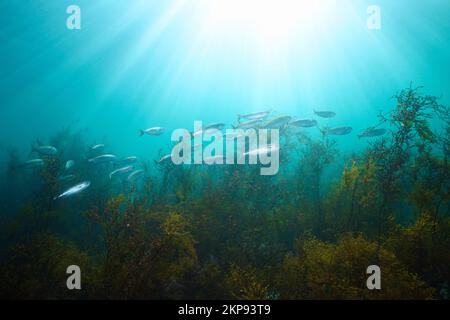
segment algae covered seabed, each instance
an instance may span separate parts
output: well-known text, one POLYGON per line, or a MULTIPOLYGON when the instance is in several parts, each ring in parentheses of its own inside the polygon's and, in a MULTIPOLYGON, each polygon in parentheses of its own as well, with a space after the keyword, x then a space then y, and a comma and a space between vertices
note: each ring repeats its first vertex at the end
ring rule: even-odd
POLYGON ((350 155, 341 153, 336 139, 330 136, 312 138, 304 129, 284 128, 280 134, 280 172, 275 176, 260 176, 259 165, 177 166, 171 162, 143 161, 144 174, 140 180, 131 181, 109 178, 110 164, 93 165, 84 158, 88 145, 82 134, 66 128, 48 141, 58 150, 57 154, 42 157, 44 162, 40 167, 24 170, 15 152, 11 151, 1 188, 2 206, 1 261, 1 298, 162 299, 447 299, 448 295, 450 236, 449 196, 450 112, 437 98, 423 94, 424 89, 410 87, 398 92, 392 101, 392 111, 379 116, 380 124, 389 129, 384 136, 373 138, 362 151, 350 155), (70 197, 54 200, 55 195, 68 183, 60 179, 69 158, 76 163, 75 179, 92 181, 88 190, 70 197), (82 269, 82 290, 69 291, 66 286, 66 267, 77 264, 82 269), (382 272, 382 290, 368 290, 366 268, 371 265, 379 265, 382 272), (343 169, 323 176, 338 161, 344 162, 343 169))
POLYGON ((0 2, 0 95, 0 299, 449 299, 450 274, 450 112, 449 107, 450 1, 442 0, 315 1, 293 0, 171 0, 95 1, 15 0, 0 2), (279 126, 279 171, 273 175, 261 175, 263 164, 175 165, 169 156, 175 144, 170 138, 175 129, 193 130, 195 120, 223 131, 267 115, 256 127, 279 126), (71 265, 81 269, 81 290, 67 288, 71 265), (381 289, 369 290, 367 283, 373 265, 380 268, 381 289))

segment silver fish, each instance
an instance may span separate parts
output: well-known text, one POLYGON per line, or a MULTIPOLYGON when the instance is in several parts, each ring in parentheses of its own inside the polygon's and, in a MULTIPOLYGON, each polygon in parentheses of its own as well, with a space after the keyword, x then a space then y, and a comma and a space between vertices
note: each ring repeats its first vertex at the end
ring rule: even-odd
POLYGON ((292 117, 288 116, 281 116, 269 121, 269 122, 264 125, 264 128, 269 129, 279 129, 286 125, 291 121, 292 117))
POLYGON ((324 118, 332 118, 336 116, 336 113, 331 111, 318 111, 314 110, 314 113, 318 116, 324 118))
POLYGON ((220 131, 220 130, 216 128, 211 128, 207 129, 202 129, 192 132, 191 133, 192 138, 198 137, 202 135, 202 134, 206 134, 210 135, 221 132, 220 131))
POLYGON ((65 165, 65 169, 67 170, 71 168, 72 168, 75 163, 75 161, 73 160, 68 160, 65 165))
POLYGON ((211 129, 215 129, 221 131, 225 126, 225 124, 221 123, 215 123, 204 127, 203 130, 207 131, 207 130, 211 129))
POLYGON ((40 159, 31 159, 33 160, 29 160, 18 165, 19 168, 33 168, 40 167, 44 165, 44 160, 40 159))
POLYGON ((91 183, 90 181, 86 181, 72 187, 58 196, 54 197, 54 200, 71 196, 83 191, 89 187, 91 183))
POLYGON ((134 166, 127 166, 115 170, 110 173, 109 177, 112 179, 112 177, 118 174, 123 174, 131 172, 133 169, 134 171, 134 166))
POLYGON ((97 144, 92 146, 88 149, 92 152, 100 152, 104 150, 105 146, 104 144, 97 144))
POLYGON ((270 111, 264 111, 262 112, 258 112, 246 114, 240 115, 242 114, 238 114, 238 121, 240 121, 240 119, 255 120, 263 120, 267 118, 267 117, 270 113, 270 111))
POLYGON ((142 130, 140 130, 140 136, 143 136, 145 134, 156 136, 163 134, 165 131, 166 130, 162 127, 153 127, 148 129, 142 130))
POLYGON ((350 127, 338 127, 336 128, 327 128, 323 130, 324 135, 346 135, 351 133, 352 132, 352 128, 350 127))
POLYGON ((232 127, 235 129, 248 129, 257 127, 262 123, 262 119, 255 119, 250 121, 242 122, 240 123, 235 126, 232 127))
POLYGON ((155 161, 159 164, 160 164, 164 163, 170 159, 171 159, 171 154, 167 154, 169 155, 166 155, 162 157, 157 161, 155 161))
POLYGON ((191 133, 192 138, 194 138, 202 135, 203 134, 203 130, 202 129, 192 132, 191 133))
POLYGON ((312 119, 295 119, 291 121, 290 120, 289 125, 291 125, 297 127, 309 128, 312 127, 317 126, 317 121, 312 119))
POLYGON ((244 153, 244 155, 256 155, 267 154, 271 152, 277 151, 279 150, 279 146, 275 145, 266 145, 268 146, 258 148, 244 153))
POLYGON ((137 170, 133 172, 126 178, 128 179, 126 180, 131 181, 135 179, 144 174, 144 170, 137 170))
POLYGON ((58 177, 58 180, 62 182, 64 182, 72 180, 75 178, 75 175, 71 174, 70 175, 66 175, 58 177))
POLYGON ((33 146, 32 149, 32 151, 36 152, 42 155, 51 156, 57 154, 58 150, 55 147, 51 146, 33 146))
POLYGON ((134 156, 129 156, 131 157, 128 157, 115 161, 114 165, 119 166, 123 166, 130 165, 137 162, 139 160, 138 157, 134 156))
POLYGON ((96 164, 100 163, 113 162, 116 158, 116 156, 111 154, 104 154, 106 155, 101 155, 94 158, 87 160, 90 162, 96 164))
POLYGON ((375 127, 371 127, 364 130, 360 135, 359 133, 358 138, 362 138, 373 137, 382 136, 382 135, 386 134, 387 130, 382 128, 378 129, 374 128, 375 127))

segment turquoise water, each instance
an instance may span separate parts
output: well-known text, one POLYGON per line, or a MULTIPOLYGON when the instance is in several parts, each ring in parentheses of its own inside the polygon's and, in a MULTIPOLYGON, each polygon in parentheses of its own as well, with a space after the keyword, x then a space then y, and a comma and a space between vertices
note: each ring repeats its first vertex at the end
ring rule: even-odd
POLYGON ((450 108, 449 58, 450 54, 450 2, 446 0, 341 0, 44 0, 0 0, 0 126, 0 299, 448 299, 450 236, 450 108), (280 126, 280 167, 277 176, 261 176, 261 166, 184 166, 158 160, 172 151, 171 134, 178 128, 194 131, 194 122, 223 123, 227 129, 238 124, 238 115, 269 110, 272 114, 257 126, 267 128, 274 119, 299 118, 314 119, 319 125, 301 129, 288 122, 280 126), (67 266, 80 266, 83 290, 73 290, 68 284, 67 266), (373 266, 382 270, 382 290, 364 285, 373 266), (379 125, 379 136, 357 138, 367 128, 379 125), (133 169, 110 159, 134 156, 133 169), (140 134, 142 129, 164 127, 162 135, 140 134), (331 117, 320 117, 316 111, 328 111, 331 117), (80 9, 80 16, 76 17, 68 8, 80 9), (330 128, 345 127, 337 136, 330 128), (104 143, 104 151, 90 149, 104 143), (80 29, 72 28, 79 17, 80 29))
POLYGON ((246 5, 235 2, 209 1, 75 1, 81 9, 81 30, 66 29, 67 8, 73 1, 19 1, 3 0, 1 4, 0 55, 2 67, 0 73, 2 135, 0 141, 2 148, 13 146, 20 149, 24 157, 28 154, 31 142, 38 138, 44 141, 63 127, 86 129, 92 143, 107 141, 117 152, 152 158, 156 156, 158 149, 169 145, 170 133, 175 128, 193 128, 193 121, 235 123, 237 114, 272 108, 280 115, 311 117, 314 109, 334 110, 339 116, 321 123, 333 126, 344 125, 354 127, 354 134, 338 138, 342 148, 366 143, 355 138, 357 132, 376 123, 376 116, 380 110, 389 110, 394 102, 388 99, 398 90, 412 83, 425 86, 428 93, 443 97, 443 103, 448 105, 450 36, 449 1, 422 1, 376 1, 381 9, 381 30, 369 30, 366 25, 367 16, 366 9, 373 1, 319 1, 321 8, 311 2, 291 1, 260 8, 250 1, 246 5), (162 125, 169 133, 159 137, 138 137, 138 129, 162 125), (284 22, 285 12, 291 12, 284 22))

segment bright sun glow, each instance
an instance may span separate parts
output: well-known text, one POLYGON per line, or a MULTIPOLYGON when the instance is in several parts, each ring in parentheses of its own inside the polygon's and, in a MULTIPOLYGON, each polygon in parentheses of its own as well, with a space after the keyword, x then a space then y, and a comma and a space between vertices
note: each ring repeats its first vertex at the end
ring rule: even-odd
POLYGON ((203 93, 204 87, 210 85, 214 75, 221 75, 214 78, 216 82, 222 83, 227 90, 247 91, 256 107, 267 102, 262 98, 266 92, 275 92, 286 99, 297 89, 292 89, 285 85, 294 71, 305 76, 296 78, 295 88, 300 88, 307 96, 315 84, 317 74, 328 74, 329 68, 335 66, 342 67, 341 52, 337 52, 338 44, 342 39, 341 24, 344 14, 349 17, 349 1, 335 0, 177 0, 163 2, 140 0, 122 23, 133 25, 129 20, 135 20, 142 24, 128 48, 127 54, 115 76, 110 78, 105 96, 119 88, 123 79, 134 72, 136 66, 143 70, 152 66, 152 72, 155 68, 152 59, 147 57, 160 54, 166 44, 176 40, 175 50, 164 55, 164 59, 171 62, 164 64, 164 77, 153 78, 153 73, 149 72, 148 78, 170 87, 170 92, 174 92, 177 84, 189 78, 189 92, 196 97, 203 93))
POLYGON ((333 0, 323 0, 319 1, 315 0, 211 0, 203 2, 208 21, 206 27, 212 32, 233 28, 240 30, 251 32, 261 40, 286 40, 290 35, 295 33, 308 34, 321 32, 329 27, 338 8, 337 1, 333 0))

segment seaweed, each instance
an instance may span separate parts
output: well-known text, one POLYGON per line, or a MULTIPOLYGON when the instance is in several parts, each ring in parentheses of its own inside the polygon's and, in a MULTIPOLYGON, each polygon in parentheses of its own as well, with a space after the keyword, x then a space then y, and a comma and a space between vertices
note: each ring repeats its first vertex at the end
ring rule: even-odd
POLYGON ((387 134, 370 142, 358 153, 343 156, 338 142, 326 136, 316 138, 301 129, 288 129, 281 132, 280 173, 274 177, 260 176, 258 166, 244 165, 210 166, 179 166, 160 160, 143 162, 145 175, 141 181, 112 181, 106 178, 111 166, 107 164, 94 167, 86 159, 89 145, 83 133, 66 128, 47 141, 59 149, 58 156, 44 158, 44 166, 33 170, 19 170, 20 154, 12 150, 5 165, 1 187, 2 218, 0 246, 0 297, 12 299, 347 299, 448 299, 450 236, 450 110, 435 97, 422 94, 422 88, 410 87, 395 94, 392 112, 379 114, 380 123, 388 128, 387 134), (63 201, 52 200, 67 185, 59 179, 67 160, 75 160, 77 164, 76 176, 78 180, 93 179, 89 191, 63 201), (65 289, 66 267, 73 264, 81 266, 83 291, 65 289), (382 290, 367 290, 365 282, 367 278, 366 268, 374 263, 382 267, 382 290))

